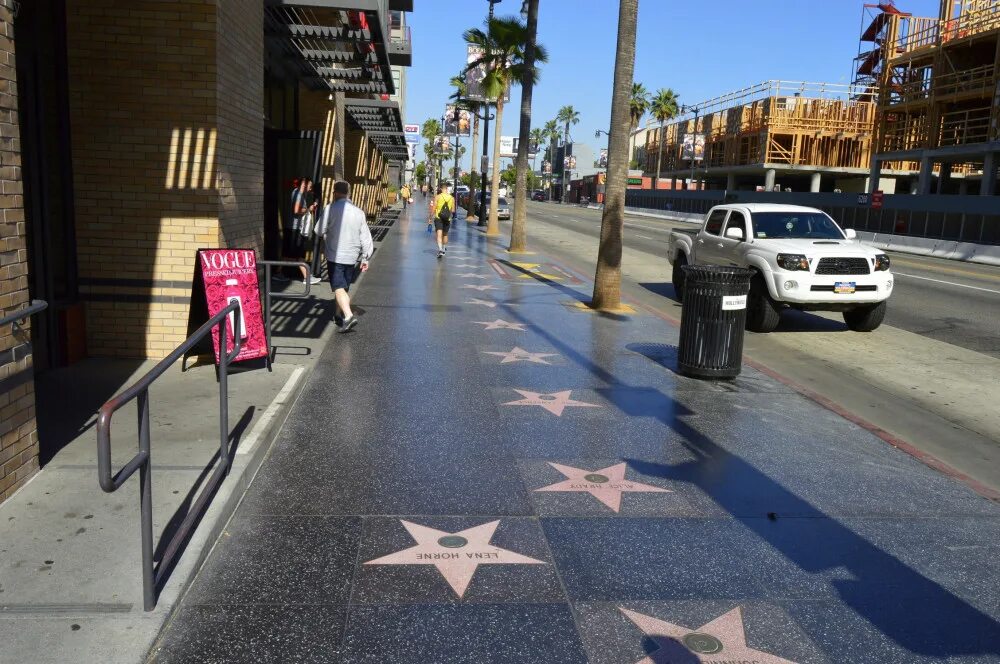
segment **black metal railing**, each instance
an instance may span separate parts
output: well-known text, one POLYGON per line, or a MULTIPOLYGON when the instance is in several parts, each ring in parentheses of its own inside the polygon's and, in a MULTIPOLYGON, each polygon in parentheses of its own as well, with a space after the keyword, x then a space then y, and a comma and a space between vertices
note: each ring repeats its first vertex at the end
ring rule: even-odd
POLYGON ((6 315, 0 318, 0 328, 12 323, 16 327, 33 315, 42 312, 48 307, 48 303, 43 300, 31 300, 31 302, 24 308, 6 315))
POLYGON ((311 292, 311 285, 309 277, 305 281, 305 291, 300 293, 288 293, 280 292, 276 293, 271 290, 272 278, 272 267, 291 267, 304 268, 311 278, 313 274, 309 265, 303 262, 289 261, 278 261, 260 260, 256 262, 258 266, 264 268, 264 295, 263 300, 265 332, 267 347, 267 365, 269 372, 271 368, 273 348, 272 343, 272 327, 273 323, 272 308, 272 298, 285 299, 305 299, 309 297, 311 292))
POLYGON ((98 477, 101 488, 108 493, 116 491, 138 470, 140 474, 140 499, 144 611, 155 609, 159 585, 171 568, 181 548, 200 518, 206 503, 227 474, 230 466, 228 407, 228 366, 241 352, 240 308, 238 302, 233 302, 210 319, 134 384, 104 404, 99 411, 97 422, 98 462, 98 477), (197 504, 189 511, 163 551, 158 566, 154 567, 153 528, 151 476, 152 472, 149 391, 151 385, 179 359, 211 332, 217 325, 219 329, 219 425, 220 435, 218 464, 215 471, 202 491, 197 504), (117 472, 112 471, 111 446, 111 426, 113 414, 133 400, 137 400, 139 452, 117 472), (227 354, 229 324, 233 327, 234 349, 227 354))

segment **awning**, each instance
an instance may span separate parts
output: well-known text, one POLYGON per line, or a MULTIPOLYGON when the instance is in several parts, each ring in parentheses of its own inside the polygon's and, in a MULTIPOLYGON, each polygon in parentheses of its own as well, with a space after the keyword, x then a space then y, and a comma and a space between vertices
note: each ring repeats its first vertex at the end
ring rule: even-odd
POLYGON ((394 94, 395 90, 390 69, 388 20, 384 7, 384 0, 265 0, 265 36, 268 50, 292 69, 299 80, 312 89, 326 91, 341 91, 347 93, 394 94))
POLYGON ((398 103, 388 100, 345 98, 345 113, 352 126, 364 131, 368 137, 379 149, 387 159, 405 161, 409 160, 409 151, 406 142, 398 103))

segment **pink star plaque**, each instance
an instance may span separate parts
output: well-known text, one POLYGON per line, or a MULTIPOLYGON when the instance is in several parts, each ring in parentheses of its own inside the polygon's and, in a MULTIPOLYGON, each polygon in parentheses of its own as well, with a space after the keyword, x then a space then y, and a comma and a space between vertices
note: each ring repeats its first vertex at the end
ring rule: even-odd
POLYGON ((541 492, 587 492, 617 513, 620 509, 622 493, 633 492, 668 493, 670 490, 624 479, 628 464, 623 462, 612 466, 592 471, 549 462, 550 465, 565 476, 566 480, 534 490, 541 492))
POLYGON ((521 395, 523 399, 502 404, 510 406, 538 406, 557 416, 561 416, 566 407, 596 408, 600 405, 573 400, 570 398, 571 390, 567 390, 553 393, 537 393, 525 390, 515 389, 514 391, 521 395))
POLYGON ((415 546, 363 563, 367 565, 434 565, 459 597, 463 596, 479 565, 494 564, 547 564, 542 561, 511 551, 491 545, 490 541, 501 521, 497 520, 454 533, 443 531, 402 520, 402 524, 417 543, 415 546))
POLYGON ((474 322, 475 324, 484 325, 484 330, 507 329, 521 331, 525 331, 526 323, 514 323, 505 321, 501 319, 497 319, 493 321, 474 322))
POLYGON ((556 354, 542 353, 532 353, 515 346, 512 350, 505 352, 494 352, 488 351, 484 353, 497 356, 502 357, 501 364, 523 361, 548 365, 552 364, 543 358, 556 356, 556 354))

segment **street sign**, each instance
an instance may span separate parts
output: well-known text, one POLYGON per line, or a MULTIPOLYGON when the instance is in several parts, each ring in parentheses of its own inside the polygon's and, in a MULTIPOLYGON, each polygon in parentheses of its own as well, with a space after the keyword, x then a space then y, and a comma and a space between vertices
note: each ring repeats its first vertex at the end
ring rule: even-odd
MULTIPOLYGON (((867 206, 869 203, 869 194, 858 194, 857 199, 857 204, 863 206, 867 206)), ((757 191, 761 191, 764 189, 760 186, 757 191)))
POLYGON ((882 207, 884 195, 883 191, 877 190, 872 193, 871 198, 871 207, 874 209, 881 209, 882 207))
POLYGON ((416 124, 406 124, 404 127, 405 142, 415 144, 419 142, 420 134, 420 126, 416 124))

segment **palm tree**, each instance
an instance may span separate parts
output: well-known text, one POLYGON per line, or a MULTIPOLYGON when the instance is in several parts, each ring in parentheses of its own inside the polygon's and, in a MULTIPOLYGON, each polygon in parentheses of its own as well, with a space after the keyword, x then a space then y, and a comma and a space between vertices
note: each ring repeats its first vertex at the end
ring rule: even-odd
POLYGON ((425 143, 424 148, 429 164, 429 170, 430 178, 429 189, 434 192, 436 185, 436 181, 435 176, 437 172, 438 156, 435 152, 434 147, 434 143, 437 137, 441 135, 443 130, 440 122, 435 119, 428 119, 423 124, 421 128, 421 136, 430 143, 425 143))
MULTIPOLYGON (((534 81, 537 77, 537 71, 526 63, 527 45, 530 41, 526 24, 516 17, 488 19, 486 31, 476 28, 468 30, 462 35, 466 42, 481 49, 482 55, 467 66, 469 70, 484 66, 487 73, 481 83, 484 95, 491 103, 496 105, 496 131, 492 158, 493 162, 489 217, 486 236, 499 236, 498 206, 500 177, 499 161, 500 141, 505 95, 512 84, 529 80, 534 81)), ((547 61, 547 52, 539 45, 535 45, 534 61, 543 62, 547 61)))
POLYGON ((608 311, 620 309, 621 267, 625 195, 628 163, 628 147, 632 123, 630 104, 635 62, 635 47, 638 7, 638 0, 619 0, 619 18, 609 140, 608 171, 606 186, 606 200, 602 218, 600 240, 591 308, 608 311))
POLYGON ((550 165, 548 193, 548 200, 552 201, 552 188, 551 184, 552 176, 554 171, 553 167, 553 163, 555 159, 557 141, 559 140, 560 135, 558 123, 558 118, 547 121, 543 128, 543 134, 549 140, 548 155, 548 160, 550 165))
POLYGON ((538 150, 544 141, 545 139, 545 134, 543 129, 539 128, 535 128, 530 131, 529 140, 531 145, 535 146, 535 155, 532 166, 532 171, 537 171, 537 162, 538 150))
POLYGON ((630 123, 630 133, 635 130, 642 118, 649 109, 651 102, 649 93, 642 83, 633 83, 631 87, 631 91, 629 103, 630 123))
POLYGON ((450 84, 457 89, 449 98, 462 108, 469 110, 473 117, 472 137, 471 144, 470 179, 471 185, 466 207, 466 218, 468 222, 477 219, 474 215, 474 204, 478 180, 476 176, 476 169, 480 130, 480 110, 485 106, 481 102, 467 98, 467 84, 463 71, 450 79, 450 84))
POLYGON ((651 102, 651 114, 656 118, 660 125, 658 132, 658 150, 656 171, 654 177, 653 190, 658 191, 658 182, 661 170, 663 150, 667 122, 677 116, 679 112, 678 96, 671 88, 660 88, 651 102))
POLYGON ((538 0, 527 0, 526 41, 524 51, 524 65, 520 82, 522 86, 518 151, 515 162, 516 178, 514 189, 515 206, 513 212, 511 238, 509 252, 525 252, 527 248, 526 243, 526 211, 528 172, 528 157, 531 129, 531 107, 534 84, 538 77, 536 62, 547 62, 547 54, 545 48, 537 42, 537 26, 538 0))
MULTIPOLYGON (((570 142, 570 124, 579 124, 580 114, 570 104, 561 108, 557 115, 557 120, 564 124, 564 146, 568 146, 570 142)), ((569 176, 566 171, 565 150, 564 151, 564 160, 562 168, 562 181, 561 198, 564 203, 567 199, 569 188, 569 176)))

